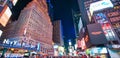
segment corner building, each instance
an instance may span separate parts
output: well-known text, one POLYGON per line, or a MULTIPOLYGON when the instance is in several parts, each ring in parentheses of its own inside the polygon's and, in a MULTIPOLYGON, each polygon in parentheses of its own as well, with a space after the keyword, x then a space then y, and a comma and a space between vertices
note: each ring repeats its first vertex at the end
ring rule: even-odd
MULTIPOLYGON (((31 2, 22 10, 18 19, 19 20, 15 22, 8 26, 9 28, 6 27, 4 31, 5 32, 2 37, 2 38, 6 38, 8 40, 13 42, 16 41, 18 43, 23 44, 19 46, 22 46, 22 48, 28 48, 26 49, 30 48, 32 49, 32 47, 35 47, 35 48, 33 48, 34 49, 41 50, 39 51, 49 55, 53 49, 52 42, 52 28, 53 28, 49 17, 48 14, 47 6, 46 1, 47 0, 34 0, 31 2), (40 46, 38 49, 38 44, 40 44, 40 46), (37 46, 37 49, 36 47, 35 46, 37 46)), ((16 45, 18 44, 14 44, 14 46, 16 45)))

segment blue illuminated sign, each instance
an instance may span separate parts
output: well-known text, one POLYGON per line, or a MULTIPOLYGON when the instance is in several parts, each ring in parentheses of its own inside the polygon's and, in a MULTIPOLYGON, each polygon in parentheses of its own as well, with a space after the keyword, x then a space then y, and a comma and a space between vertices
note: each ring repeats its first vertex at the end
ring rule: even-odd
POLYGON ((95 11, 96 11, 107 8, 113 7, 113 5, 110 0, 103 0, 93 3, 90 4, 90 10, 89 10, 91 14, 95 11))

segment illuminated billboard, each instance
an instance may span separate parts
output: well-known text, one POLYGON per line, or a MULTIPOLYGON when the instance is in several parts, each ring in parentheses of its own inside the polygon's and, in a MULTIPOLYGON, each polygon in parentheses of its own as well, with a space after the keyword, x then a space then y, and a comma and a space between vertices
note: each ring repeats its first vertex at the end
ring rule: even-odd
POLYGON ((80 17, 78 25, 79 32, 80 32, 83 26, 82 20, 81 17, 80 17))
POLYGON ((93 23, 95 24, 91 24, 87 25, 88 32, 91 44, 96 45, 103 44, 107 44, 107 40, 101 26, 99 23, 93 23))
POLYGON ((1 36, 3 32, 4 31, 0 30, 0 38, 1 36))
POLYGON ((4 26, 6 26, 7 22, 8 23, 10 16, 11 18, 12 13, 9 7, 7 6, 3 7, 5 8, 5 10, 2 14, 0 18, 0 24, 4 26))
POLYGON ((19 0, 13 0, 12 2, 14 6, 15 6, 18 1, 19 0))
POLYGON ((107 49, 104 47, 93 47, 95 48, 91 48, 90 52, 91 50, 91 54, 94 53, 107 53, 107 49))
POLYGON ((89 8, 91 15, 92 15, 94 11, 96 11, 107 8, 113 7, 113 5, 110 0, 103 0, 93 3, 90 4, 90 10, 89 8))
POLYGON ((83 51, 86 47, 85 41, 83 37, 81 41, 81 47, 83 51))

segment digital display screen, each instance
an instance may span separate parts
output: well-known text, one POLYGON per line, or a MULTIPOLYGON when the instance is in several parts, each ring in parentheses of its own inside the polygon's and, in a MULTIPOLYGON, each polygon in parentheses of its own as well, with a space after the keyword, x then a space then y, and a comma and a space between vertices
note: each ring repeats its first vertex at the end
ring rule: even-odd
POLYGON ((92 47, 91 52, 96 53, 107 53, 107 49, 104 47, 96 47, 94 48, 93 49, 92 47))
POLYGON ((96 11, 107 8, 113 7, 113 5, 110 0, 103 0, 93 3, 90 4, 90 9, 89 9, 91 13, 92 15, 94 11, 96 11))
POLYGON ((29 52, 25 52, 24 56, 29 56, 31 54, 29 52))
POLYGON ((9 7, 7 6, 6 10, 5 11, 0 18, 0 22, 3 26, 7 26, 6 25, 8 22, 12 14, 12 13, 9 7))

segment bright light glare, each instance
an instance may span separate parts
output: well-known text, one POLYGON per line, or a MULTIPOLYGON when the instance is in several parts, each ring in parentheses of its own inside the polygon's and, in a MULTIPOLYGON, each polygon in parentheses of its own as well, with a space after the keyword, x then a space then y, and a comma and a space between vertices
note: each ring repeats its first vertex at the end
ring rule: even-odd
POLYGON ((90 11, 92 15, 94 11, 96 11, 107 8, 112 7, 113 7, 113 5, 110 0, 103 0, 93 3, 90 4, 90 11))

